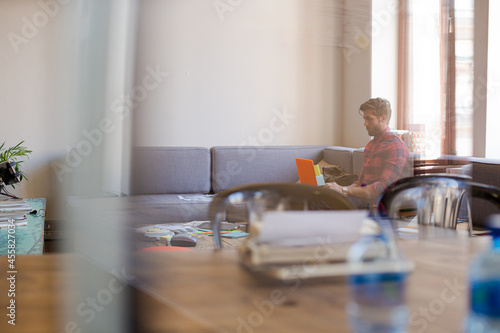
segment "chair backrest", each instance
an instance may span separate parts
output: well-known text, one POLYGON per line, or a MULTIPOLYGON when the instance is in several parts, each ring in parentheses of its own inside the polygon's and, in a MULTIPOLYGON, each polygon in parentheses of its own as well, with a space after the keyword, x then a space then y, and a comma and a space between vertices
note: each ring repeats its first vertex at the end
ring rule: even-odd
MULTIPOLYGON (((419 225, 425 225, 432 224, 439 227, 456 229, 461 202, 465 194, 469 197, 486 199, 500 208, 500 189, 496 187, 474 182, 468 177, 456 175, 424 175, 420 176, 409 177, 400 179, 386 189, 379 198, 376 208, 376 217, 383 218, 396 218, 401 209, 412 208, 417 209, 417 217, 419 225)), ((472 220, 469 213, 469 231, 472 231, 472 220)))
MULTIPOLYGON (((476 162, 471 165, 470 171, 472 178, 475 182, 486 184, 499 187, 500 185, 500 163, 482 163, 476 162)), ((500 214, 500 208, 493 203, 479 198, 472 198, 470 201, 470 206, 472 219, 477 226, 486 227, 488 216, 492 214, 500 214)))
POLYGON ((238 204, 245 204, 248 212, 248 221, 249 225, 261 220, 263 212, 269 210, 350 210, 355 208, 351 202, 344 196, 330 189, 311 185, 296 183, 257 183, 234 187, 219 193, 214 197, 209 209, 209 214, 216 248, 221 248, 220 229, 220 223, 224 219, 226 211, 230 206, 238 204))

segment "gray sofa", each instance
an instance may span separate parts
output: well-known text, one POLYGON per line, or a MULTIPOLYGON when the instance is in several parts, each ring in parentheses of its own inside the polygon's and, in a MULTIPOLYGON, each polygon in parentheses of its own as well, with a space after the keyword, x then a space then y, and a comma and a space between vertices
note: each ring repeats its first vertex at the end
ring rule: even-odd
MULTIPOLYGON (((298 178, 295 162, 295 157, 309 159, 317 163, 323 160, 329 164, 340 165, 347 173, 359 175, 363 162, 363 148, 359 149, 335 146, 306 145, 302 146, 219 146, 210 148, 196 147, 135 147, 132 154, 132 168, 131 191, 129 201, 133 205, 134 224, 182 222, 208 219, 208 209, 212 195, 234 186, 259 182, 297 182, 298 178)), ((229 213, 227 219, 232 220, 229 213)))
MULTIPOLYGON (((310 159, 317 163, 321 161, 331 164, 339 165, 349 174, 360 175, 363 163, 363 148, 358 149, 338 146, 314 145, 300 146, 218 146, 210 148, 200 147, 135 147, 132 153, 132 174, 130 195, 127 199, 133 224, 148 224, 208 220, 208 210, 212 195, 235 186, 259 182, 297 182, 298 178, 295 162, 296 157, 310 159)), ((475 181, 500 187, 500 161, 496 160, 466 157, 449 156, 440 158, 441 162, 437 163, 438 170, 425 168, 425 172, 447 172, 448 168, 459 168, 461 173, 469 175, 475 181)), ((480 199, 472 198, 471 203, 472 221, 478 226, 484 225, 488 215, 492 213, 500 213, 492 204, 480 199)), ((404 169, 403 176, 413 175, 413 155, 404 169)), ((227 220, 232 221, 239 220, 241 215, 228 213, 227 220)), ((467 217, 467 211, 464 205, 460 216, 467 217)))
MULTIPOLYGON (((135 147, 132 153, 132 166, 131 189, 128 196, 121 197, 107 196, 92 201, 91 206, 102 205, 105 209, 122 212, 120 218, 127 221, 129 226, 164 223, 184 222, 208 219, 208 211, 212 195, 237 185, 259 182, 298 182, 298 177, 294 157, 312 159, 316 164, 321 161, 331 164, 339 165, 349 174, 359 175, 363 164, 363 148, 358 149, 346 147, 321 145, 303 146, 221 146, 209 148, 201 147, 135 147)), ((500 160, 467 157, 445 156, 432 161, 432 165, 421 165, 418 159, 414 164, 415 155, 412 155, 403 172, 403 176, 433 173, 460 173, 470 176, 474 181, 500 187, 500 160)), ((482 199, 472 198, 470 202, 472 220, 475 226, 484 226, 490 214, 500 214, 500 209, 482 199)), ((82 200, 81 196, 70 199, 68 208, 77 208, 82 200)), ((241 214, 232 215, 228 212, 227 219, 234 222, 240 219, 241 214)), ((459 215, 464 218, 468 217, 466 206, 464 204, 459 215)))

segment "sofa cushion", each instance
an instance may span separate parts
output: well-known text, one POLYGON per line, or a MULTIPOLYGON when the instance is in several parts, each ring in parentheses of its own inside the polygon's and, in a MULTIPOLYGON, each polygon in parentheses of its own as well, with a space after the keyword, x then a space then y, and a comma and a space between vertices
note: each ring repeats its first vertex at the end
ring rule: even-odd
POLYGON ((192 194, 174 195, 176 194, 168 194, 164 195, 140 195, 128 197, 127 201, 130 209, 128 218, 131 219, 131 225, 134 226, 154 224, 171 223, 195 221, 205 221, 209 219, 209 208, 212 198, 207 196, 192 194))
MULTIPOLYGON (((170 223, 183 223, 193 221, 207 221, 209 218, 209 207, 212 200, 212 195, 192 194, 168 194, 160 195, 145 195, 102 197, 79 197, 73 196, 68 198, 68 209, 70 214, 77 214, 81 212, 85 212, 91 209, 99 212, 99 216, 110 218, 127 227, 137 227, 146 225, 170 223)), ((108 229, 109 226, 102 226, 108 229)))
POLYGON ((294 182, 298 181, 298 176, 295 162, 295 158, 299 158, 310 159, 317 163, 323 158, 323 151, 325 146, 316 145, 318 146, 267 146, 263 147, 249 146, 220 146, 211 148, 212 162, 212 191, 216 193, 232 187, 251 183, 264 182, 294 182))
POLYGON ((132 152, 132 162, 131 195, 145 194, 208 193, 210 190, 210 152, 208 148, 198 147, 135 147, 132 152))

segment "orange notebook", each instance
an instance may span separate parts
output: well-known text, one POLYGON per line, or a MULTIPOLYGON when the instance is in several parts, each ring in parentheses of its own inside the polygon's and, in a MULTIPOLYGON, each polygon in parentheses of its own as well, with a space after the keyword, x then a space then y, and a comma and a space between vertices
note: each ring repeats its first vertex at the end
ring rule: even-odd
POLYGON ((304 184, 317 185, 316 173, 315 172, 314 164, 312 160, 297 158, 295 158, 300 183, 304 184))

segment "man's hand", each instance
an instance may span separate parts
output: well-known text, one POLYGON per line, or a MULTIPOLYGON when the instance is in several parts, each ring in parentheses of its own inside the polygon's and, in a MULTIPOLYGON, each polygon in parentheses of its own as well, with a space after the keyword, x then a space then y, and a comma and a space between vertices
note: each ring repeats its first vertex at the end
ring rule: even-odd
POLYGON ((341 186, 335 182, 331 183, 326 183, 325 186, 326 187, 335 191, 341 194, 343 194, 342 190, 342 186, 341 186))

